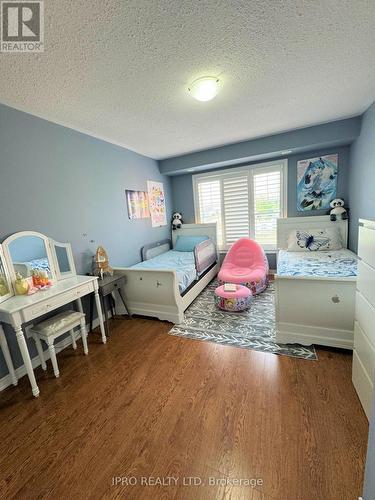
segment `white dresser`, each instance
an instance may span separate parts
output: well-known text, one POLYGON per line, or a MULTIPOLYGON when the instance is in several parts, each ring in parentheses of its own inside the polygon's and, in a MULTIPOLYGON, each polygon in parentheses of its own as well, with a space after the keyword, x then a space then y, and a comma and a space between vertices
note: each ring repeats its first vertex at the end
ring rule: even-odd
POLYGON ((371 410, 375 375, 375 221, 360 219, 358 251, 359 260, 356 297, 354 342, 352 380, 366 414, 369 419, 371 410))

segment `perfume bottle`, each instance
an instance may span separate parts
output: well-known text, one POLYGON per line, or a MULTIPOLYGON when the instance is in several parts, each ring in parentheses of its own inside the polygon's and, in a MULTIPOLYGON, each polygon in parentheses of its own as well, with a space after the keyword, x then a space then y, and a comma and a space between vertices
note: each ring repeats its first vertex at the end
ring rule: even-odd
POLYGON ((27 293, 29 289, 29 284, 25 278, 18 272, 16 274, 16 279, 14 284, 15 286, 15 291, 17 295, 22 295, 27 294, 27 293))

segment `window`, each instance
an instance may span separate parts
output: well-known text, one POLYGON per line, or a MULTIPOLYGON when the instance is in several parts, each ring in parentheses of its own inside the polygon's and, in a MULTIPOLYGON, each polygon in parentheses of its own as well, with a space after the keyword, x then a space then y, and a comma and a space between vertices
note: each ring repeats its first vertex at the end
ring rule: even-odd
POLYGON ((258 241, 267 250, 276 249, 276 218, 285 216, 286 206, 286 177, 287 161, 285 160, 204 174, 200 174, 193 176, 196 221, 203 223, 217 222, 218 231, 218 244, 221 249, 226 249, 240 237, 249 237, 258 241))

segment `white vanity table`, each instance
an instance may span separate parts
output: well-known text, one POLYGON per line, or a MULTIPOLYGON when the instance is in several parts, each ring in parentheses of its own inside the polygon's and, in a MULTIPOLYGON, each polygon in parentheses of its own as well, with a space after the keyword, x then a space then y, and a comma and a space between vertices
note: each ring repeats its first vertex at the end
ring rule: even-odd
MULTIPOLYGON (((30 381, 33 395, 37 397, 40 391, 37 385, 29 352, 22 327, 24 323, 30 322, 64 305, 74 302, 81 313, 82 311, 81 297, 94 293, 98 314, 102 340, 105 344, 106 338, 98 289, 98 277, 76 275, 73 258, 69 244, 62 244, 54 241, 39 233, 31 232, 23 232, 10 236, 2 245, 4 255, 3 268, 7 268, 9 296, 0 301, 0 322, 11 325, 15 333, 24 364, 30 381), (16 270, 20 270, 27 274, 29 268, 33 266, 34 261, 43 261, 38 264, 44 265, 53 284, 50 288, 36 292, 32 295, 13 295, 12 284, 16 277, 16 270), (23 237, 31 237, 39 244, 39 240, 43 241, 43 255, 28 261, 27 253, 13 250, 12 257, 12 242, 17 242, 23 237), (23 256, 20 263, 18 256, 23 256), (17 254, 17 262, 13 258, 17 254)), ((36 249, 33 250, 35 256, 36 249)))

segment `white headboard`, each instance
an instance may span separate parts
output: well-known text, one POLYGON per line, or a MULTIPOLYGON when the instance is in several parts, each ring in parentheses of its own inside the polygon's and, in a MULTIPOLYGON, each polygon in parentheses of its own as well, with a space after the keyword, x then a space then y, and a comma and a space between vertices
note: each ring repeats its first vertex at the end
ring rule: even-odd
POLYGON ((281 218, 277 219, 277 249, 286 249, 288 237, 292 230, 301 229, 324 229, 330 227, 338 227, 340 231, 343 247, 347 249, 348 239, 348 220, 331 221, 329 215, 324 216, 311 216, 303 217, 281 218))
POLYGON ((183 224, 181 229, 172 230, 172 242, 174 248, 177 238, 177 236, 181 235, 186 236, 208 236, 214 242, 217 248, 217 234, 216 223, 208 223, 206 224, 183 224))

